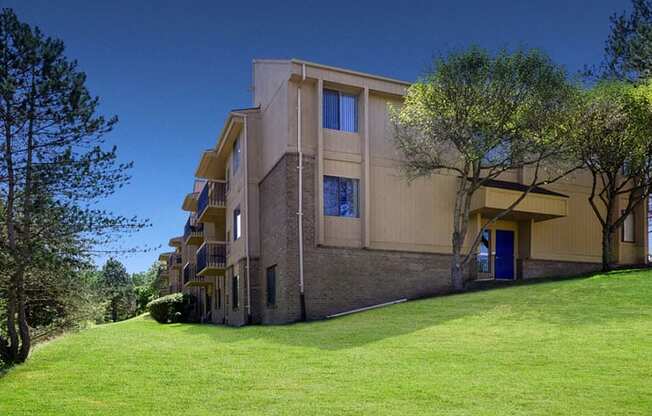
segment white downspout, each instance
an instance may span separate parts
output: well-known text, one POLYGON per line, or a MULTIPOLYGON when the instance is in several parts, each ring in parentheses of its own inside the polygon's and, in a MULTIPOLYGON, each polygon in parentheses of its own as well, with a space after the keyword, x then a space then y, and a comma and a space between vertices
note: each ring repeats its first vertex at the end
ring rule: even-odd
POLYGON ((249 239, 250 225, 248 221, 249 217, 248 198, 249 200, 248 187, 248 137, 247 130, 248 122, 246 113, 232 113, 236 115, 243 117, 244 156, 244 173, 243 177, 244 183, 243 187, 244 199, 244 222, 246 225, 246 229, 244 235, 246 270, 247 300, 246 304, 247 316, 247 323, 251 323, 251 296, 250 273, 250 260, 249 239))
POLYGON ((302 322, 306 320, 306 311, 304 287, 304 264, 303 241, 303 164, 302 141, 302 120, 301 87, 306 78, 306 66, 302 63, 302 77, 297 90, 297 134, 298 170, 298 209, 297 213, 298 225, 298 240, 299 262, 299 276, 300 296, 301 318, 302 322))

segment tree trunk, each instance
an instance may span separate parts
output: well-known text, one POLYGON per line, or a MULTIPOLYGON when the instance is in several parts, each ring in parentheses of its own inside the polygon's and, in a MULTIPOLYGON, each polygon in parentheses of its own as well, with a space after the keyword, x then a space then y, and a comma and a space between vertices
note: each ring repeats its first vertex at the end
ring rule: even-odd
POLYGON ((8 295, 6 318, 7 322, 7 332, 9 340, 7 348, 7 364, 10 365, 15 363, 18 352, 18 335, 15 324, 16 310, 16 303, 15 290, 13 287, 13 282, 10 282, 9 294, 8 295))
POLYGON ((117 302, 115 297, 111 302, 111 310, 112 322, 117 322, 118 319, 117 302))
POLYGON ((452 287, 453 291, 458 292, 463 291, 464 287, 464 280, 462 262, 462 255, 461 251, 463 238, 460 238, 459 232, 455 231, 452 238, 452 253, 451 276, 452 287))
POLYGON ((608 226, 604 226, 602 234, 602 271, 605 272, 609 271, 611 268, 611 241, 613 233, 608 226))
POLYGON ((454 211, 452 240, 451 281, 452 290, 458 292, 464 290, 464 278, 463 269, 464 263, 462 253, 462 246, 467 234, 468 227, 470 199, 467 177, 460 177, 459 184, 455 202, 454 211))
POLYGON ((22 363, 26 361, 29 355, 31 347, 31 336, 27 320, 26 307, 26 301, 24 279, 24 269, 21 268, 18 272, 16 277, 18 289, 17 292, 18 320, 18 325, 20 340, 20 347, 16 359, 16 363, 22 363))

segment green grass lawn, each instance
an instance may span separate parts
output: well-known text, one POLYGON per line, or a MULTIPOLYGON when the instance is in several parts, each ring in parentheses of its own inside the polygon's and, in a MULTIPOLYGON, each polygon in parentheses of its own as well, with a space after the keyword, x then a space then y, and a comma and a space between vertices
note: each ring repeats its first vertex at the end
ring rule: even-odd
POLYGON ((255 326, 238 329, 204 325, 160 325, 145 317, 89 329, 39 346, 27 364, 15 368, 0 379, 0 415, 323 415, 652 415, 652 271, 631 271, 574 280, 557 281, 411 302, 328 321, 272 327, 255 326))

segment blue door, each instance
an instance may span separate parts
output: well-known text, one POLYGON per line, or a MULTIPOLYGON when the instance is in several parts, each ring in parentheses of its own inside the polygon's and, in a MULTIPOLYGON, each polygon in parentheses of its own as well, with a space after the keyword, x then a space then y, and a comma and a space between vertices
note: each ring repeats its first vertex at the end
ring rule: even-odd
POLYGON ((496 230, 496 245, 495 268, 495 279, 514 279, 514 232, 506 230, 496 230))

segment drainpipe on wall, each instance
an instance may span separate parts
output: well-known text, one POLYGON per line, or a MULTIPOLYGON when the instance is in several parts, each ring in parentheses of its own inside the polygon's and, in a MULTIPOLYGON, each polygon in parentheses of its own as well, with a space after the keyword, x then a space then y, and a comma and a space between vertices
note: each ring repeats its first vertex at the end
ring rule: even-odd
POLYGON ((299 262, 300 307, 301 321, 306 321, 306 309, 304 287, 304 273, 303 238, 303 205, 302 201, 303 197, 303 165, 302 142, 302 136, 301 87, 306 78, 306 66, 302 63, 302 77, 297 90, 297 134, 298 170, 298 209, 297 213, 298 225, 298 240, 299 262))
POLYGON ((250 225, 248 220, 249 216, 248 201, 249 197, 248 190, 248 140, 247 129, 248 123, 247 114, 243 113, 232 113, 236 115, 243 117, 243 121, 244 125, 243 129, 244 145, 244 184, 243 188, 244 198, 244 222, 246 225, 246 229, 244 235, 246 270, 247 300, 246 305, 247 314, 246 318, 247 324, 251 323, 251 296, 250 273, 250 261, 249 238, 250 225))

